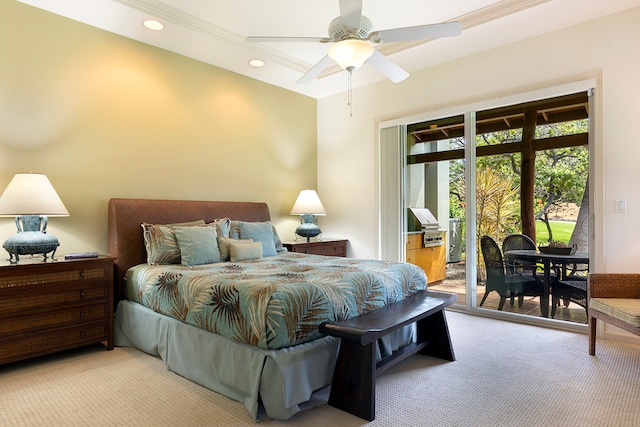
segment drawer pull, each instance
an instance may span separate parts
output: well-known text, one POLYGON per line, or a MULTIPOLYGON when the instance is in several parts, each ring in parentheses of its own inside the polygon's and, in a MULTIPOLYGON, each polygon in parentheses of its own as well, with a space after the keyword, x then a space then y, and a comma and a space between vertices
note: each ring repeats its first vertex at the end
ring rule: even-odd
POLYGON ((84 312, 82 309, 79 313, 80 320, 81 319, 85 318, 84 317, 84 312))
POLYGON ((79 293, 80 298, 84 298, 85 297, 85 293, 84 291, 80 291, 80 295, 79 293))

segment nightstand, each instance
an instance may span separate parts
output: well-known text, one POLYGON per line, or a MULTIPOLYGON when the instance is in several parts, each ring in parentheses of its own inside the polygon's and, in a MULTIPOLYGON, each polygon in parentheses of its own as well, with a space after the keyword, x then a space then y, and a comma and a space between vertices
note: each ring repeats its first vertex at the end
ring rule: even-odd
POLYGON ((114 341, 113 323, 114 257, 101 256, 97 258, 51 261, 36 261, 25 257, 17 264, 10 264, 6 261, 0 262, 0 364, 6 363, 106 341, 107 350, 113 349, 114 341))
POLYGON ((291 252, 303 253, 319 255, 345 257, 347 256, 347 239, 327 239, 308 242, 304 241, 298 242, 284 242, 283 245, 291 252))

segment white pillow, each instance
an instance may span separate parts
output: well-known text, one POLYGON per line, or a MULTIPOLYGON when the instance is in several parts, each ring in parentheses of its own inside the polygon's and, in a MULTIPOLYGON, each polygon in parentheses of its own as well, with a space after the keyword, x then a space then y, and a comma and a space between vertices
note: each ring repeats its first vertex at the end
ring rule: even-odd
POLYGON ((229 243, 230 261, 235 262, 244 260, 261 259, 263 252, 262 243, 258 241, 259 242, 250 242, 240 243, 237 239, 229 243))
POLYGON ((238 244, 249 243, 253 243, 252 239, 239 240, 237 239, 221 237, 218 237, 217 240, 220 256, 221 261, 229 261, 230 257, 230 253, 229 248, 231 242, 237 242, 238 244))

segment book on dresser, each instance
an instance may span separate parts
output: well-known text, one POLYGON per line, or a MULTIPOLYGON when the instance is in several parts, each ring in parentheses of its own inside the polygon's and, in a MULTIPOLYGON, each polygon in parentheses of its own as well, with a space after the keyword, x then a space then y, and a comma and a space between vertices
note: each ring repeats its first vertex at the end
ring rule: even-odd
POLYGON ((104 342, 108 350, 113 349, 114 274, 113 257, 98 256, 94 258, 83 258, 68 260, 34 260, 27 258, 16 264, 0 261, 0 364, 21 360, 96 343, 104 342))

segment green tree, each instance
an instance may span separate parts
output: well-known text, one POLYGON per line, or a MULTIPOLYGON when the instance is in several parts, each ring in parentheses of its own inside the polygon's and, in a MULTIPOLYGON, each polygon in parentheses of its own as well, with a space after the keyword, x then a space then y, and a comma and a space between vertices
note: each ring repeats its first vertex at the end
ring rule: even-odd
MULTIPOLYGON (((536 219, 541 220, 546 226, 549 236, 549 240, 553 240, 553 236, 549 221, 549 215, 558 209, 562 204, 571 203, 582 206, 583 196, 585 192, 588 174, 588 145, 541 151, 537 152, 535 168, 536 168, 535 193, 537 200, 536 219)), ((588 120, 580 120, 536 127, 536 138, 547 138, 556 136, 588 132, 588 120)))
MULTIPOLYGON (((579 146, 536 151, 536 169, 534 186, 536 218, 545 223, 551 241, 553 237, 549 222, 549 216, 567 202, 581 205, 588 173, 588 146, 579 146)), ((501 155, 478 157, 478 168, 492 168, 505 175, 511 175, 515 185, 521 185, 520 154, 516 152, 501 155)), ((535 139, 549 138, 557 136, 588 133, 588 119, 536 126, 535 139)), ((522 137, 522 129, 513 129, 477 135, 477 146, 506 144, 518 142, 522 137)))

